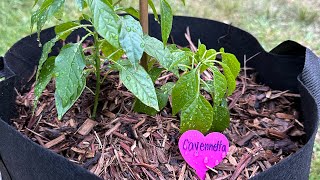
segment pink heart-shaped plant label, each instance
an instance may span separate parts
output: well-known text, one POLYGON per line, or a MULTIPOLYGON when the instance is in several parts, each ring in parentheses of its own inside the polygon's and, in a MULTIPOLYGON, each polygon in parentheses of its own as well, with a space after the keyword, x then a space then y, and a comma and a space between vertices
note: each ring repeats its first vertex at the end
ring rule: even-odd
POLYGON ((227 154, 229 147, 229 142, 225 135, 220 133, 216 132, 211 133, 205 136, 200 132, 196 130, 189 130, 182 134, 179 140, 179 146, 180 152, 185 160, 190 166, 196 170, 196 172, 200 179, 204 180, 206 172, 208 169, 207 167, 213 168, 220 163, 227 154))

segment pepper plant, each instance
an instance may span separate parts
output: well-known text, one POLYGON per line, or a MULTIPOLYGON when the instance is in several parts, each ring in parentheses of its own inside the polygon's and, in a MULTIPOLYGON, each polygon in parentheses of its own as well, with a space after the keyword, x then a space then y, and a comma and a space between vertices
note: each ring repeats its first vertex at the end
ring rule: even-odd
MULTIPOLYGON (((78 21, 63 23, 55 27, 56 37, 44 44, 36 76, 36 83, 34 91, 36 109, 37 102, 43 91, 51 79, 55 79, 55 101, 59 120, 67 112, 80 96, 86 86, 86 78, 91 73, 95 73, 96 79, 95 99, 92 116, 94 119, 97 111, 100 89, 100 85, 107 76, 101 79, 101 69, 106 67, 101 65, 105 63, 113 70, 119 71, 119 78, 125 86, 136 97, 133 110, 154 115, 167 105, 168 97, 172 96, 172 111, 174 115, 181 111, 181 132, 191 129, 197 129, 205 133, 210 130, 215 131, 221 131, 228 127, 229 121, 229 114, 226 104, 226 96, 231 95, 235 88, 235 80, 241 67, 233 54, 225 53, 222 48, 219 53, 212 49, 207 50, 205 45, 199 43, 198 52, 192 52, 188 49, 179 49, 173 44, 167 45, 172 26, 173 17, 171 8, 167 0, 160 0, 160 10, 161 18, 159 18, 156 9, 152 0, 140 0, 140 11, 130 7, 123 7, 119 5, 120 0, 75 0, 82 14, 81 18, 91 22, 87 24, 82 24, 78 21), (65 44, 57 56, 48 56, 57 41, 64 40, 75 30, 80 28, 86 30, 87 34, 76 43, 65 44), (150 5, 156 20, 161 22, 162 41, 147 35, 147 25, 148 5, 150 5), (154 82, 165 71, 173 72, 178 78, 177 83, 169 82, 159 87, 155 87, 154 82), (206 81, 201 79, 201 74, 205 71, 213 73, 213 80, 206 81), (93 46, 83 48, 82 44, 89 36, 93 37, 93 46), (201 93, 202 89, 210 94, 213 100, 211 104, 201 93), (90 49, 94 52, 86 57, 84 51, 90 49), (120 17, 117 13, 123 11, 130 13, 120 17), (89 14, 83 13, 85 8, 89 10, 89 14), (221 60, 217 60, 216 56, 222 56, 221 60), (121 58, 125 53, 126 59, 121 58), (141 23, 137 19, 141 19, 141 23)), ((33 14, 31 18, 32 28, 36 23, 38 35, 48 19, 61 13, 65 0, 45 0, 33 14)))

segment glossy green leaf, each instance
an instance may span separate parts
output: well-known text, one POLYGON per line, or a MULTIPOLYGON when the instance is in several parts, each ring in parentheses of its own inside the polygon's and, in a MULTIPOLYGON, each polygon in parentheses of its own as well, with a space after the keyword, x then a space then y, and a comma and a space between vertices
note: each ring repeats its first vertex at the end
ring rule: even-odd
MULTIPOLYGON (((133 109, 134 111, 140 113, 144 113, 153 116, 159 112, 153 108, 149 107, 142 103, 139 99, 135 99, 134 107, 133 109)), ((159 108, 160 110, 164 108, 167 104, 169 96, 169 94, 164 92, 164 91, 160 89, 156 89, 157 99, 159 104, 159 108)))
POLYGON ((140 19, 140 15, 139 11, 132 7, 128 7, 130 8, 126 8, 122 10, 126 12, 129 14, 138 19, 140 19))
POLYGON ((86 14, 81 14, 81 16, 79 18, 80 22, 82 20, 86 20, 87 21, 92 22, 92 17, 86 14))
POLYGON ((153 0, 148 0, 148 3, 151 8, 154 15, 154 17, 156 21, 159 21, 159 17, 157 11, 153 2, 153 0))
POLYGON ((117 62, 116 67, 120 72, 120 79, 129 91, 131 91, 140 101, 146 105, 155 109, 158 111, 159 109, 156 92, 153 84, 152 80, 149 75, 144 69, 141 65, 137 64, 135 68, 129 61, 123 60, 121 60, 117 62))
POLYGON ((229 96, 233 93, 236 88, 236 81, 234 75, 233 75, 231 70, 230 69, 226 64, 222 63, 219 64, 222 66, 224 75, 226 79, 228 88, 227 91, 227 95, 229 96))
POLYGON ((196 56, 198 60, 198 62, 202 62, 200 61, 205 58, 205 54, 207 50, 206 51, 206 46, 203 44, 199 44, 198 47, 198 49, 196 53, 196 56))
POLYGON ((193 70, 183 75, 176 83, 172 91, 172 114, 174 115, 178 113, 187 103, 193 99, 195 99, 199 92, 199 88, 200 84, 199 85, 200 77, 199 72, 195 69, 193 69, 193 70))
POLYGON ((172 90, 175 85, 175 83, 171 82, 167 82, 166 84, 162 85, 160 89, 165 93, 169 95, 169 96, 172 95, 172 90))
POLYGON ((38 2, 38 0, 35 0, 33 6, 34 7, 38 2))
POLYGON ((219 106, 214 106, 213 109, 213 119, 212 124, 210 130, 216 132, 221 132, 225 130, 225 129, 229 127, 230 123, 230 116, 229 111, 227 107, 219 106))
POLYGON ((225 53, 223 48, 220 49, 220 50, 222 58, 222 62, 226 64, 230 69, 230 70, 235 78, 236 77, 239 75, 240 69, 240 64, 236 57, 235 56, 235 55, 229 53, 225 53))
POLYGON ((64 6, 61 7, 61 9, 60 7, 58 11, 54 13, 54 18, 58 20, 58 21, 62 21, 62 19, 64 15, 64 6))
POLYGON ((214 93, 213 80, 209 80, 205 81, 201 81, 200 86, 200 88, 208 92, 213 95, 214 93))
POLYGON ((122 48, 123 48, 129 60, 134 66, 138 64, 143 54, 145 45, 144 42, 143 37, 143 33, 142 28, 139 22, 140 21, 135 20, 132 16, 127 15, 122 18, 121 22, 122 22, 119 38, 120 44, 122 48))
POLYGON ((73 22, 68 22, 55 26, 55 28, 54 29, 56 34, 58 35, 60 39, 65 40, 66 40, 66 38, 72 33, 72 29, 71 31, 70 29, 80 25, 79 23, 73 22))
POLYGON ((198 93, 196 97, 192 98, 189 102, 182 110, 181 114, 180 133, 182 133, 188 130, 193 129, 197 130, 203 133, 206 133, 210 128, 212 124, 213 114, 213 109, 209 102, 201 95, 198 93))
POLYGON ((190 65, 189 62, 189 57, 186 52, 185 52, 181 50, 176 50, 172 52, 171 51, 171 56, 172 62, 169 68, 169 70, 173 70, 174 68, 178 68, 178 65, 181 64, 186 65, 190 65))
POLYGON ((69 44, 64 46, 55 60, 55 68, 56 86, 55 97, 56 105, 58 113, 58 119, 61 119, 63 115, 67 112, 80 96, 85 88, 86 80, 83 71, 85 67, 85 63, 84 56, 82 50, 81 44, 77 43, 78 44, 69 44))
POLYGON ((155 82, 161 74, 161 72, 165 69, 163 68, 153 67, 152 69, 148 71, 148 73, 150 76, 153 82, 155 82))
POLYGON ((56 14, 62 7, 65 1, 66 0, 45 0, 39 8, 34 12, 33 13, 31 19, 31 27, 32 29, 35 23, 37 24, 37 30, 39 34, 46 21, 56 14))
POLYGON ((206 58, 210 60, 215 60, 216 58, 216 54, 217 52, 213 49, 209 49, 208 51, 207 49, 206 58))
POLYGON ((162 42, 157 39, 146 35, 145 37, 144 35, 145 47, 145 51, 148 55, 153 57, 159 61, 160 65, 167 69, 169 69, 172 63, 172 59, 170 50, 164 46, 162 42))
POLYGON ((153 57, 149 57, 148 62, 148 68, 147 68, 149 72, 151 70, 158 61, 154 58, 153 57))
POLYGON ((117 15, 112 6, 108 1, 102 0, 87 0, 87 3, 89 8, 93 15, 93 24, 95 28, 95 30, 113 46, 117 48, 121 47, 120 46, 119 43, 120 17, 117 15))
POLYGON ((37 106, 37 103, 39 98, 40 98, 42 93, 45 89, 48 84, 52 78, 53 77, 54 69, 55 57, 52 56, 46 60, 42 66, 42 68, 40 72, 39 70, 39 75, 37 80, 35 84, 34 93, 35 97, 34 100, 34 110, 37 106))
POLYGON ((117 51, 118 49, 114 47, 105 40, 103 40, 100 45, 101 50, 104 56, 107 57, 108 57, 113 60, 116 61, 120 59, 124 53, 125 52, 121 49, 122 50, 117 51), (118 51, 115 53, 113 52, 118 51), (108 56, 113 55, 110 57, 108 56))
MULTIPOLYGON (((216 51, 213 49, 211 49, 207 50, 205 45, 200 43, 199 43, 198 47, 198 51, 196 53, 195 58, 196 56, 195 60, 196 58, 196 63, 203 62, 210 60, 216 60, 216 51)), ((202 64, 200 68, 200 71, 201 73, 205 71, 206 69, 207 71, 208 66, 204 64, 202 64)))
POLYGON ((80 11, 82 11, 86 5, 85 2, 85 0, 75 0, 76 3, 80 11))
POLYGON ((54 38, 49 41, 43 46, 42 53, 40 58, 38 67, 36 75, 36 82, 38 81, 40 73, 42 69, 42 67, 45 62, 48 58, 49 53, 50 53, 52 48, 55 44, 58 39, 56 36, 55 38, 54 38))
POLYGON ((217 67, 213 67, 212 69, 213 73, 213 79, 214 97, 214 105, 220 105, 222 101, 225 97, 226 92, 227 88, 227 81, 225 76, 221 73, 217 67))
POLYGON ((162 38, 164 45, 166 45, 170 34, 171 32, 173 19, 173 15, 171 7, 167 1, 165 0, 160 0, 160 4, 161 20, 161 30, 162 38))

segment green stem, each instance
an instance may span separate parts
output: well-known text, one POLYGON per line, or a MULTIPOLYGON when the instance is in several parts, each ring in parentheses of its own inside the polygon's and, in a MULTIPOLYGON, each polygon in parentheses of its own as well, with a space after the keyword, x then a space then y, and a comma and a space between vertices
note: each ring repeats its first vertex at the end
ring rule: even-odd
POLYGON ((77 26, 76 26, 69 29, 61 33, 63 33, 70 32, 71 30, 71 32, 77 29, 82 28, 83 28, 87 31, 91 33, 93 32, 87 28, 90 27, 94 27, 91 25, 84 24, 83 26, 82 24, 77 26))
POLYGON ((96 78, 96 86, 95 95, 94 106, 92 116, 93 120, 94 119, 96 118, 96 114, 98 105, 100 90, 100 84, 101 86, 100 79, 100 54, 98 42, 98 34, 96 33, 94 33, 95 52, 95 58, 96 78))

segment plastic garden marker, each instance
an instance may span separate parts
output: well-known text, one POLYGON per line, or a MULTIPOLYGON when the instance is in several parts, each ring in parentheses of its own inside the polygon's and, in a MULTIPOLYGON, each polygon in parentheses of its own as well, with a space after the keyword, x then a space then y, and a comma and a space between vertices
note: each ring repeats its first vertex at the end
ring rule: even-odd
POLYGON ((206 172, 208 169, 208 167, 212 168, 219 164, 227 154, 229 147, 229 142, 227 138, 223 134, 216 132, 211 133, 205 136, 200 132, 196 130, 189 130, 182 134, 179 140, 179 146, 180 152, 185 160, 191 167, 195 169, 198 176, 201 180, 205 179, 206 172))

